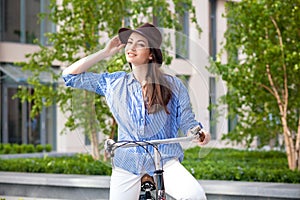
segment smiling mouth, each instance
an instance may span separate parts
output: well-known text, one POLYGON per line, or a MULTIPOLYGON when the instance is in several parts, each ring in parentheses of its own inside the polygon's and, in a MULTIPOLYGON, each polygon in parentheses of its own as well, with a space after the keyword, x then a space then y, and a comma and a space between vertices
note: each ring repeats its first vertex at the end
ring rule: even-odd
POLYGON ((126 54, 130 57, 133 57, 137 55, 135 54, 130 52, 126 54))

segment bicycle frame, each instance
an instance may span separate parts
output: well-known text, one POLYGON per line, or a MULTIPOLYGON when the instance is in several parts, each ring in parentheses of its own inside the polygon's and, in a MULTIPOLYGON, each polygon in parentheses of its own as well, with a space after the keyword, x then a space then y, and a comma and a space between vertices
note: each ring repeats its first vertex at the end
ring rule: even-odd
POLYGON ((166 196, 163 177, 163 168, 161 164, 161 160, 159 155, 158 146, 160 144, 181 143, 179 142, 191 141, 198 138, 200 136, 197 134, 202 134, 201 130, 202 129, 198 126, 192 129, 191 130, 192 135, 188 136, 175 138, 171 138, 159 140, 141 141, 137 141, 127 142, 129 141, 121 142, 115 142, 115 141, 111 139, 107 139, 105 142, 105 150, 110 154, 116 149, 120 147, 123 148, 133 147, 140 146, 145 146, 150 145, 154 147, 154 161, 155 165, 154 180, 156 184, 156 200, 166 200, 166 196))

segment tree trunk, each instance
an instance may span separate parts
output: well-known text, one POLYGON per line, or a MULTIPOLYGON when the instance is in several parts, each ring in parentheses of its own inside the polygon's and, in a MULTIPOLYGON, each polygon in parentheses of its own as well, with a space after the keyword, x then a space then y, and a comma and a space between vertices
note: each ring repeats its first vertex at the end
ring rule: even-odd
POLYGON ((300 116, 297 117, 299 117, 298 122, 297 134, 295 148, 295 152, 296 166, 299 171, 300 171, 300 116))
POLYGON ((297 134, 296 138, 295 143, 292 135, 290 131, 289 130, 286 119, 283 117, 281 118, 282 122, 284 135, 285 147, 288 161, 289 169, 294 170, 299 170, 300 172, 300 162, 299 158, 300 152, 300 119, 299 117, 298 123, 298 127, 297 134))
MULTIPOLYGON (((97 130, 96 125, 95 119, 96 117, 96 113, 94 113, 96 108, 95 107, 94 99, 90 100, 90 93, 88 92, 86 92, 86 98, 88 101, 88 103, 92 113, 89 114, 89 126, 91 143, 92 153, 91 153, 94 160, 98 160, 100 159, 99 146, 99 142, 97 130)), ((92 97, 93 99, 93 94, 92 97)))
MULTIPOLYGON (((287 67, 285 61, 285 51, 283 43, 283 40, 280 28, 277 23, 275 19, 271 16, 270 18, 276 30, 278 36, 278 40, 280 47, 282 62, 283 79, 284 81, 283 87, 281 93, 282 96, 280 97, 278 89, 275 85, 273 81, 272 75, 270 69, 270 67, 267 63, 266 68, 266 70, 270 84, 272 89, 271 94, 273 94, 277 101, 279 108, 281 116, 281 119, 283 130, 285 145, 288 161, 289 169, 293 170, 298 169, 299 171, 299 153, 300 131, 300 120, 298 123, 298 134, 297 134, 295 143, 294 144, 294 139, 292 133, 291 133, 287 122, 289 93, 288 88, 288 82, 287 67)), ((266 38, 268 38, 269 37, 267 33, 266 34, 266 38)))
POLYGON ((93 159, 95 160, 99 160, 100 158, 99 148, 98 141, 98 137, 96 132, 94 131, 93 130, 91 137, 92 154, 93 159))

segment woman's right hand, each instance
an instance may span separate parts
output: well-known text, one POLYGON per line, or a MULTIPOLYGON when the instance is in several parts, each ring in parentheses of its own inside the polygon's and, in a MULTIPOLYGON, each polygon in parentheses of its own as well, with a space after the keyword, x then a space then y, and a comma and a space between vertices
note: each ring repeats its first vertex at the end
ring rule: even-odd
POLYGON ((122 44, 117 35, 109 41, 104 49, 92 54, 82 58, 71 65, 65 69, 64 68, 63 75, 72 74, 78 74, 86 71, 92 66, 101 60, 113 55, 121 50, 125 45, 126 44, 122 44))
POLYGON ((109 41, 104 49, 104 51, 108 57, 113 55, 117 53, 123 48, 125 47, 125 44, 122 44, 118 36, 118 35, 110 39, 110 41, 109 41))

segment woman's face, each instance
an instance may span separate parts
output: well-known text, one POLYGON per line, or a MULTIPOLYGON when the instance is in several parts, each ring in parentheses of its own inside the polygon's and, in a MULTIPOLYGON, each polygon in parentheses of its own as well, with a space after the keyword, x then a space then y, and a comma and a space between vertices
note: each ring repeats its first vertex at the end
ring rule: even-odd
POLYGON ((145 37, 137 33, 133 32, 130 36, 125 47, 125 51, 126 57, 127 62, 131 63, 131 64, 136 66, 141 65, 148 63, 151 56, 148 41, 145 37))

